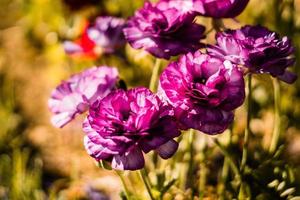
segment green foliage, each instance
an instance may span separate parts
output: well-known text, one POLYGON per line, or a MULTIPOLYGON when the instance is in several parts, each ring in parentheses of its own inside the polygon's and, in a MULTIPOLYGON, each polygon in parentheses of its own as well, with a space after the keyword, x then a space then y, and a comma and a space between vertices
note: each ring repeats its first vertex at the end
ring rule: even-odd
MULTIPOLYGON (((300 193, 300 175, 299 160, 291 160, 288 146, 289 139, 286 130, 295 130, 299 136, 300 120, 300 84, 299 80, 294 88, 281 85, 282 93, 280 102, 282 109, 282 122, 280 144, 284 144, 273 154, 269 153, 263 141, 268 139, 266 128, 263 133, 256 131, 255 122, 259 121, 267 127, 269 114, 273 115, 273 94, 271 80, 265 77, 261 78, 254 77, 252 116, 255 118, 251 127, 252 131, 247 164, 244 171, 240 172, 238 167, 241 161, 242 148, 243 115, 239 115, 238 122, 232 127, 232 131, 228 131, 218 138, 216 143, 206 136, 196 136, 193 140, 195 146, 191 146, 188 132, 178 139, 181 143, 178 151, 171 161, 158 160, 157 155, 152 155, 147 158, 152 160, 147 169, 151 190, 155 198, 167 200, 176 199, 255 199, 259 200, 278 199, 285 199, 296 200, 300 193)), ((42 65, 31 66, 30 70, 40 67, 50 66, 53 71, 46 83, 57 81, 64 77, 88 67, 94 63, 89 60, 77 60, 64 56, 61 44, 63 40, 76 38, 80 33, 82 21, 104 13, 128 18, 143 4, 144 0, 105 0, 98 6, 90 6, 75 12, 70 10, 59 0, 1 0, 0 23, 0 38, 5 31, 17 27, 33 50, 33 57, 43 60, 42 65)), ((28 128, 38 124, 32 124, 33 119, 24 114, 23 106, 20 102, 22 93, 17 89, 24 83, 15 80, 11 72, 15 70, 9 61, 17 58, 4 57, 6 49, 0 41, 0 195, 0 199, 24 200, 55 199, 63 199, 62 190, 71 186, 71 178, 53 180, 48 187, 43 187, 48 180, 42 175, 47 172, 43 166, 45 162, 40 159, 39 154, 25 135, 28 128)), ((299 1, 293 0, 271 0, 267 1, 251 0, 248 8, 239 18, 240 22, 254 24, 259 23, 290 37, 296 47, 298 64, 300 59, 300 46, 299 1)), ((99 58, 95 63, 118 66, 122 79, 126 81, 127 86, 148 85, 152 68, 155 62, 153 58, 141 50, 134 50, 128 44, 123 55, 113 55, 99 58)), ((140 178, 135 172, 124 178, 129 191, 130 199, 143 199, 150 198, 142 192, 146 190, 140 178), (133 194, 141 194, 137 197, 133 194)), ((109 169, 106 163, 100 163, 104 169, 109 169)), ((128 199, 122 191, 120 199, 128 199)), ((300 67, 295 67, 296 72, 300 74, 300 67)), ((236 24, 231 20, 225 20, 229 24, 236 24)), ((28 49, 22 49, 24 55, 28 53, 28 49)), ((161 66, 165 66, 167 62, 163 62, 161 66)), ((28 77, 27 81, 35 77, 28 77)))

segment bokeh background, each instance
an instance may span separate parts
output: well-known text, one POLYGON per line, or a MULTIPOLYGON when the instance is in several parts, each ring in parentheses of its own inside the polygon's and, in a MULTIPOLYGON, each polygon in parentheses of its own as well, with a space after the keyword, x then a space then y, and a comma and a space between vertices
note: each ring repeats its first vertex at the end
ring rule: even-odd
MULTIPOLYGON (((56 129, 50 123, 50 113, 47 107, 47 101, 52 89, 62 80, 68 77, 73 73, 94 65, 92 60, 81 58, 72 58, 64 53, 62 42, 78 37, 86 20, 91 20, 100 15, 112 15, 126 18, 132 15, 136 9, 143 5, 143 0, 0 0, 0 199, 26 200, 37 199, 119 199, 119 194, 121 187, 120 181, 113 172, 100 169, 96 166, 92 158, 87 155, 83 147, 81 125, 82 117, 78 117, 69 125, 62 129, 56 129)), ((250 0, 248 7, 236 20, 229 19, 225 21, 226 26, 233 28, 246 24, 261 24, 291 38, 296 48, 297 63, 293 70, 300 75, 300 0, 250 0)), ((283 122, 281 143, 285 145, 284 160, 296 169, 300 164, 300 80, 290 86, 283 83, 281 95, 282 117, 283 122)), ((267 147, 270 142, 270 138, 273 128, 273 96, 271 79, 267 77, 255 80, 253 116, 251 127, 255 139, 267 147)), ((124 53, 125 57, 111 55, 103 57, 96 61, 97 65, 106 64, 118 67, 122 78, 128 83, 129 87, 148 84, 153 64, 153 58, 143 51, 138 51, 126 46, 124 53)), ((241 108, 236 117, 237 123, 234 127, 234 133, 239 137, 244 127, 245 112, 241 108)), ((205 24, 210 30, 211 24, 210 19, 200 17, 199 22, 205 24)), ((214 32, 207 37, 207 42, 213 42, 214 32)), ((297 169, 295 180, 299 180, 300 173, 297 169)), ((216 199, 213 195, 207 194, 207 199, 216 199)), ((255 151, 255 143, 252 150, 255 151)), ((176 199, 185 199, 180 197, 176 199)))

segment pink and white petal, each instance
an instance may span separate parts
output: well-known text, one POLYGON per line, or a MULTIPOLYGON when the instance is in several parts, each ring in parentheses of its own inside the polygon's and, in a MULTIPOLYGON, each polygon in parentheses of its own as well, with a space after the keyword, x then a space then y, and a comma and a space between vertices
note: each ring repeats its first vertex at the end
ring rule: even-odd
POLYGON ((61 112, 63 113, 58 113, 53 115, 51 118, 51 122, 55 127, 60 128, 64 127, 65 125, 71 121, 74 117, 68 112, 61 112))
POLYGON ((86 135, 84 138, 84 145, 87 152, 90 156, 94 158, 98 161, 100 160, 107 159, 112 156, 114 152, 112 152, 108 149, 105 147, 104 147, 101 145, 93 143, 86 135))
POLYGON ((120 147, 117 143, 110 139, 106 139, 102 137, 99 133, 92 128, 90 123, 89 122, 88 118, 86 118, 83 123, 83 131, 84 131, 86 135, 93 143, 98 144, 104 145, 110 148, 111 149, 120 149, 120 147))

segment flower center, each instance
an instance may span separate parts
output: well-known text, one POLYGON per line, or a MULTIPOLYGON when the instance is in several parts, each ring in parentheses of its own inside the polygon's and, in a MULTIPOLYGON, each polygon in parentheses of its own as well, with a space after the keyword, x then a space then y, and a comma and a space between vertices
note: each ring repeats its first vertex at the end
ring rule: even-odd
POLYGON ((195 83, 205 84, 207 80, 206 78, 202 77, 195 77, 193 81, 195 83))

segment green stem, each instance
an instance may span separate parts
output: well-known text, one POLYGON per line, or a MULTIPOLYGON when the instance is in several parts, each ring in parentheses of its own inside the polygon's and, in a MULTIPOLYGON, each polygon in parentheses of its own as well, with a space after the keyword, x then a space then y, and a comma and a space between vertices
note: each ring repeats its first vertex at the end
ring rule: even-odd
MULTIPOLYGON (((157 83, 159 76, 160 67, 161 63, 161 59, 159 59, 157 58, 154 65, 152 72, 151 78, 150 80, 149 89, 153 92, 157 91, 156 90, 157 83)), ((154 167, 155 169, 158 165, 158 161, 159 163, 158 157, 156 152, 154 152, 152 158, 154 167)))
POLYGON ((188 174, 188 178, 186 186, 192 188, 192 196, 194 192, 194 173, 193 175, 194 167, 194 161, 193 156, 194 158, 194 145, 195 133, 193 129, 190 129, 189 133, 188 144, 188 150, 190 155, 189 160, 188 174))
MULTIPOLYGON (((225 156, 222 170, 222 172, 221 176, 223 184, 225 185, 228 178, 229 168, 229 159, 226 157, 225 156)), ((224 192, 223 190, 222 192, 224 192)))
POLYGON ((147 174, 146 174, 144 169, 140 169, 142 170, 139 170, 139 174, 144 184, 149 195, 151 200, 155 200, 155 199, 152 193, 150 185, 147 179, 147 174))
POLYGON ((205 189, 207 181, 207 170, 206 165, 204 161, 202 161, 202 163, 200 165, 200 173, 199 188, 199 194, 200 192, 199 199, 202 200, 204 197, 205 191, 206 191, 205 189))
POLYGON ((242 177, 240 171, 234 161, 234 160, 231 155, 219 142, 220 141, 214 140, 215 143, 219 148, 225 157, 226 158, 227 158, 231 168, 234 173, 240 182, 242 179, 242 177))
POLYGON ((281 121, 280 115, 281 111, 280 96, 280 84, 278 80, 277 79, 273 79, 274 95, 274 110, 275 114, 274 119, 274 128, 269 151, 270 153, 274 153, 276 150, 278 145, 279 137, 280 139, 281 121))
POLYGON ((214 30, 215 28, 216 32, 219 32, 223 30, 221 29, 226 29, 225 25, 224 24, 222 19, 212 19, 212 25, 214 30))
MULTIPOLYGON (((226 189, 225 187, 228 177, 229 170, 230 164, 229 159, 226 157, 224 157, 223 168, 222 167, 221 182, 223 183, 220 193, 220 198, 222 199, 224 195, 225 189, 226 189)), ((228 136, 228 146, 231 146, 232 141, 233 127, 233 123, 230 127, 230 134, 228 136)))
POLYGON ((156 59, 155 64, 153 68, 152 75, 150 81, 149 89, 154 92, 156 91, 157 82, 159 75, 160 68, 161 62, 161 60, 160 59, 156 59))
POLYGON ((248 76, 247 88, 248 92, 247 99, 247 119, 245 131, 244 138, 244 143, 243 147, 242 158, 240 167, 240 171, 243 172, 245 168, 247 160, 248 154, 249 138, 250 134, 250 130, 251 112, 251 108, 252 90, 252 76, 250 73, 248 76))
POLYGON ((200 155, 199 153, 200 159, 200 166, 199 183, 199 199, 202 200, 204 198, 205 190, 206 192, 207 176, 207 166, 205 162, 206 162, 206 155, 207 143, 207 139, 205 135, 203 135, 201 139, 202 140, 202 144, 199 144, 200 148, 200 155))
POLYGON ((122 183, 126 197, 128 200, 131 200, 130 195, 130 193, 126 185, 126 183, 122 173, 120 171, 116 170, 115 171, 116 173, 119 177, 122 183))

